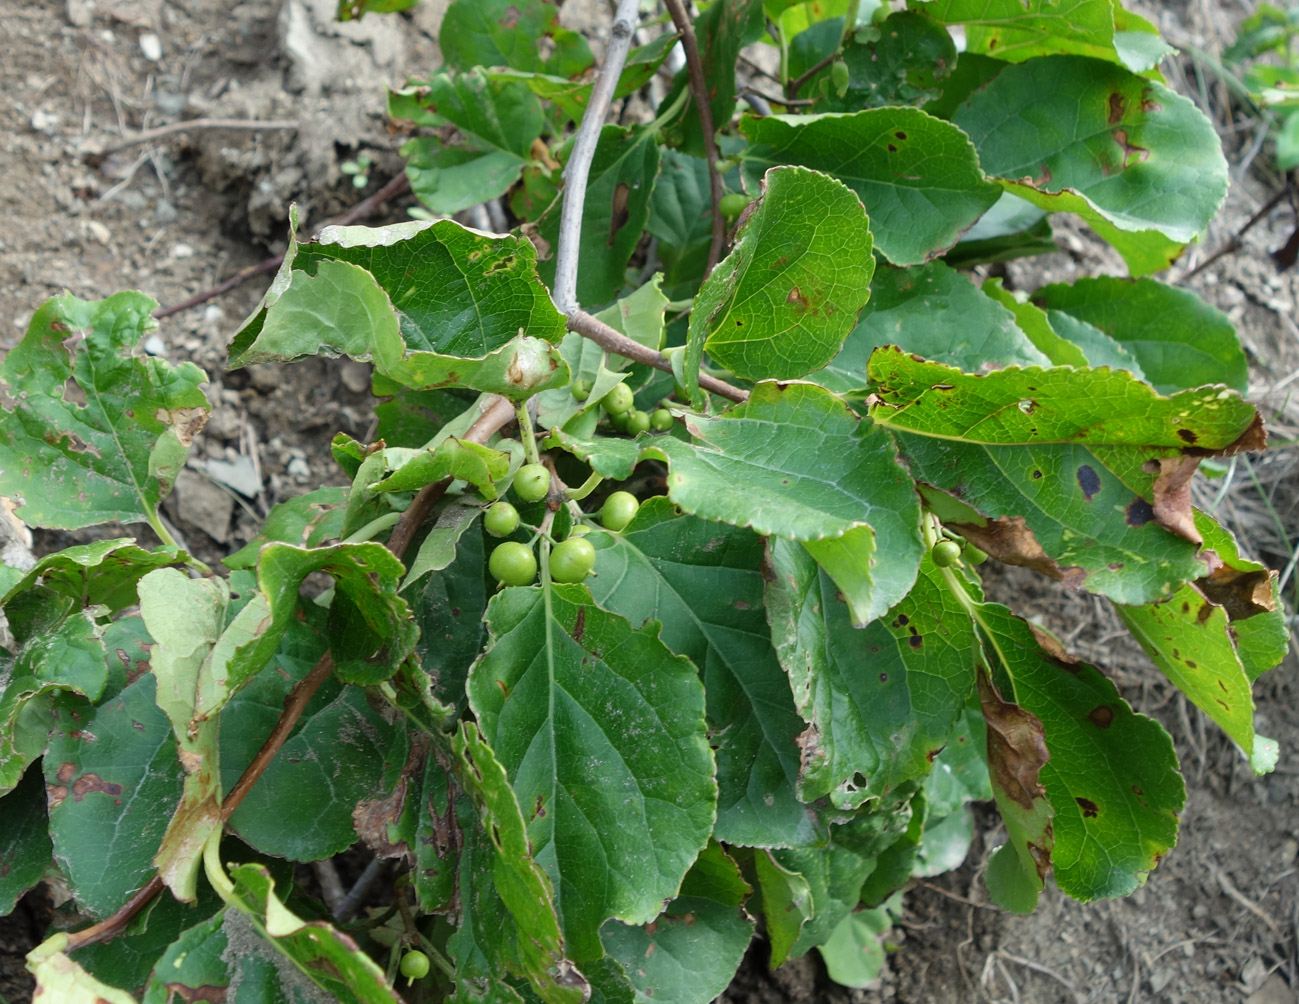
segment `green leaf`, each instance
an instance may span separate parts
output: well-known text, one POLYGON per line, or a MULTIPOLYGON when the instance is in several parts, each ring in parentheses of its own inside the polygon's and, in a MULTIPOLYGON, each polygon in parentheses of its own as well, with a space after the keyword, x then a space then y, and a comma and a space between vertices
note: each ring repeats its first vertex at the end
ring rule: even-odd
POLYGON ((1113 685, 1093 667, 1069 658, 1058 643, 996 604, 982 604, 975 613, 985 642, 985 653, 1009 687, 1006 698, 1040 721, 1049 757, 1037 774, 1053 811, 1051 861, 1058 886, 1071 896, 1082 901, 1126 895, 1145 883, 1147 874, 1175 843, 1185 792, 1171 739, 1157 722, 1132 711, 1113 685))
POLYGON ((119 989, 104 984, 89 974, 65 953, 68 937, 65 932, 58 932, 34 949, 26 956, 27 968, 35 978, 36 987, 33 1001, 57 1000, 62 1004, 136 1004, 131 995, 119 989))
POLYGON ((650 925, 636 928, 610 921, 602 931, 602 940, 609 954, 621 964, 636 989, 637 1004, 668 1000, 682 1004, 708 1004, 724 991, 738 968, 755 930, 755 923, 741 905, 750 890, 735 865, 716 842, 711 842, 683 881, 681 892, 650 925))
POLYGON ((222 560, 227 568, 234 570, 253 568, 256 564, 259 551, 264 544, 275 541, 311 548, 341 537, 348 489, 336 487, 326 487, 311 491, 276 504, 267 516, 258 534, 243 547, 222 560))
POLYGON ((762 199, 744 216, 731 251, 704 282, 691 315, 686 364, 687 390, 694 393, 701 350, 706 350, 717 363, 746 379, 793 379, 822 367, 836 355, 867 299, 874 267, 869 221, 856 194, 833 178, 800 167, 771 168, 762 178, 762 199))
POLYGON ((452 745, 463 766, 458 773, 462 786, 478 806, 482 831, 489 835, 494 853, 491 882, 516 924, 515 940, 521 968, 539 995, 550 1004, 581 1004, 590 993, 585 981, 566 958, 551 878, 535 858, 519 802, 503 767, 472 722, 462 722, 452 745))
POLYGON ((443 570, 451 565, 456 558, 459 541, 483 511, 482 505, 465 500, 453 498, 438 511, 408 570, 402 586, 403 591, 430 572, 443 570))
POLYGON ((1027 293, 1003 289, 1001 277, 994 277, 986 280, 981 288, 985 294, 1011 311, 1017 324, 1034 346, 1054 365, 1087 366, 1089 361, 1080 347, 1058 333, 1050 322, 1045 311, 1029 302, 1027 293))
POLYGON ((70 616, 56 627, 29 640, 13 662, 0 697, 0 794, 16 788, 29 764, 45 752, 48 733, 53 726, 50 711, 52 697, 60 691, 67 691, 97 702, 103 694, 109 677, 102 629, 89 612, 79 612, 70 616))
MULTIPOLYGON (((761 0, 720 0, 707 8, 695 19, 694 26, 703 74, 708 83, 709 103, 715 129, 721 130, 733 118, 736 102, 736 65, 738 54, 743 46, 756 40, 763 30, 763 13, 761 0)), ((677 124, 682 140, 680 144, 681 151, 700 157, 704 156, 703 130, 698 111, 691 96, 684 115, 677 124)), ((660 104, 660 109, 668 109, 689 87, 688 71, 683 66, 676 74, 671 88, 660 104)))
POLYGON ((889 15, 878 27, 878 36, 865 44, 858 40, 857 33, 851 34, 841 56, 850 73, 848 88, 841 97, 832 88, 826 97, 818 101, 818 108, 838 112, 854 112, 862 109, 896 105, 924 105, 940 96, 943 84, 957 65, 957 52, 951 36, 942 24, 921 12, 898 11, 889 15))
POLYGON ((1167 266, 1169 242, 1186 245, 1203 231, 1225 197, 1228 170, 1212 125, 1190 100, 1116 65, 1075 56, 1056 56, 1008 67, 957 109, 953 121, 968 133, 978 151, 981 167, 1008 190, 1044 209, 1078 212, 1121 252, 1134 274, 1145 274, 1167 266), (1163 236, 1148 242, 1142 232, 1154 230, 1163 236))
POLYGON ((1253 441, 1253 408, 1231 392, 1214 389, 1180 392, 1165 399, 1123 370, 1009 369, 974 377, 937 363, 919 362, 896 350, 880 350, 871 359, 871 373, 881 400, 872 414, 878 424, 899 431, 899 445, 932 510, 989 553, 1123 603, 1142 603, 1165 597, 1185 581, 1205 574, 1205 562, 1197 553, 1189 499, 1176 489, 1196 459, 1182 456, 1177 443, 1217 452, 1253 441))
POLYGON ((820 843, 825 837, 824 827, 794 794, 799 767, 796 739, 803 726, 794 707, 790 687, 773 650, 763 602, 763 540, 751 531, 678 515, 668 498, 646 499, 630 525, 619 534, 596 533, 589 536, 597 550, 597 576, 590 581, 593 598, 602 607, 627 618, 634 626, 655 620, 663 625, 661 639, 675 653, 689 658, 702 673, 707 701, 707 715, 716 748, 719 803, 714 833, 717 839, 740 846, 788 847, 820 843))
POLYGON ((456 73, 438 73, 424 83, 389 93, 388 110, 391 118, 408 120, 453 136, 455 145, 436 136, 415 137, 401 146, 413 192, 435 213, 449 215, 504 194, 531 160, 531 146, 545 127, 540 103, 524 83, 487 75, 480 67, 456 73))
POLYGON ((477 66, 509 66, 520 70, 554 73, 567 77, 581 73, 592 65, 591 54, 582 36, 560 27, 556 7, 541 0, 457 0, 447 7, 438 35, 438 40, 446 65, 464 70, 477 66), (543 59, 541 53, 548 49, 551 55, 543 59))
POLYGON ((338 5, 335 16, 336 20, 342 22, 361 19, 366 13, 390 13, 408 9, 416 5, 420 0, 338 0, 338 5))
POLYGON ((647 230, 658 240, 658 253, 664 268, 664 281, 668 289, 686 296, 694 294, 703 275, 710 246, 712 229, 710 188, 707 161, 701 157, 693 157, 665 148, 661 153, 660 172, 652 192, 647 230))
POLYGON ((1115 3, 1111 0, 937 0, 923 3, 921 9, 943 23, 965 25, 966 52, 984 54, 1015 63, 1050 54, 1073 53, 1103 60, 1118 61, 1114 40, 1115 3))
POLYGON ((267 868, 260 864, 250 863, 231 868, 232 889, 219 889, 224 900, 247 918, 252 928, 242 941, 250 947, 256 944, 255 932, 309 979, 343 1004, 400 1004, 401 999, 387 983, 382 970, 360 949, 352 938, 324 921, 305 921, 289 910, 275 892, 275 882, 267 868))
POLYGON ((916 108, 890 107, 860 111, 854 114, 743 116, 739 127, 752 144, 744 153, 743 167, 746 177, 755 181, 767 168, 781 164, 796 164, 831 174, 853 189, 870 210, 871 228, 877 250, 896 265, 920 264, 954 245, 960 237, 1000 196, 996 187, 985 179, 972 145, 961 130, 916 108))
POLYGON ((146 551, 134 545, 133 538, 117 538, 71 546, 42 557, 0 597, 0 605, 16 640, 21 643, 53 628, 65 617, 87 605, 105 607, 111 614, 137 603, 136 582, 153 569, 177 563, 181 558, 181 552, 169 549, 146 551))
POLYGON ((919 532, 919 508, 910 476, 899 465, 888 437, 868 421, 860 421, 841 401, 818 386, 803 383, 779 384, 768 382, 755 386, 748 401, 717 418, 691 417, 686 424, 695 442, 660 436, 649 445, 606 439, 590 444, 562 435, 557 438, 606 477, 627 478, 640 454, 668 458, 668 496, 684 510, 705 519, 750 527, 760 534, 795 539, 807 547, 845 595, 855 623, 864 624, 883 613, 911 589, 923 547, 919 532))
POLYGON ((492 645, 471 670, 467 686, 471 708, 507 772, 528 818, 528 836, 536 856, 550 874, 569 953, 578 963, 602 956, 597 930, 610 917, 634 924, 651 921, 673 894, 713 828, 717 796, 712 753, 706 739, 703 689, 689 661, 671 654, 652 623, 639 630, 591 603, 590 594, 581 586, 507 588, 493 597, 487 616, 492 645))
POLYGON ((770 541, 772 575, 766 590, 774 645, 789 676, 798 709, 808 726, 797 742, 801 757, 797 791, 801 799, 808 802, 827 795, 838 808, 853 809, 929 772, 931 765, 964 709, 973 685, 974 636, 969 618, 927 556, 914 587, 891 611, 862 630, 853 630, 846 605, 836 595, 835 586, 803 550, 785 540, 770 541))
MULTIPOLYGON (((639 243, 649 217, 649 205, 659 164, 659 150, 653 130, 606 125, 602 130, 590 166, 580 232, 577 296, 580 303, 603 304, 615 298, 625 285, 627 264, 639 243)), ((556 200, 537 222, 538 233, 553 249, 558 243, 562 200, 556 200)), ((539 272, 544 282, 553 286, 555 263, 553 255, 540 263, 539 272)), ((560 153, 560 161, 566 163, 571 152, 571 144, 560 153)))
POLYGON ((190 443, 206 422, 209 403, 198 385, 208 379, 201 369, 188 362, 175 367, 161 359, 136 354, 136 344, 157 325, 150 316, 157 302, 140 293, 122 292, 100 301, 82 301, 68 294, 49 300, 34 314, 22 341, 8 352, 0 368, 0 388, 11 401, 0 415, 0 494, 15 500, 19 517, 33 526, 72 529, 113 521, 158 524, 157 505, 168 493, 188 454, 190 443))
POLYGON ((391 448, 384 451, 385 462, 391 473, 365 487, 371 492, 413 492, 442 479, 464 480, 476 488, 484 499, 495 500, 499 495, 495 482, 504 478, 510 469, 511 459, 508 453, 469 441, 448 437, 428 449, 418 450, 391 448))
POLYGON ((773 852, 759 849, 754 856, 755 871, 762 899, 762 909, 771 946, 770 966, 775 969, 788 959, 804 922, 812 914, 812 899, 810 886, 804 876, 795 870, 784 867, 775 860, 773 852))
MULTIPOLYGON (((231 830, 251 846, 264 853, 300 861, 319 860, 340 852, 356 841, 353 808, 378 789, 393 726, 369 706, 362 688, 342 685, 332 679, 324 682, 305 710, 293 733, 228 822, 231 830)), ((231 788, 272 731, 291 687, 309 672, 326 647, 324 640, 305 624, 295 621, 278 638, 279 644, 265 672, 261 672, 231 699, 221 717, 220 755, 222 788, 231 788)))
POLYGON ((867 362, 875 347, 890 345, 973 372, 1004 365, 1041 365, 1048 361, 1018 327, 1013 315, 971 283, 969 279, 940 261, 906 269, 882 267, 875 272, 871 297, 840 352, 830 364, 811 378, 836 393, 865 393, 867 362))
POLYGON ((449 221, 395 224, 385 228, 329 228, 311 245, 292 242, 280 272, 257 310, 235 336, 230 344, 231 366, 291 361, 309 354, 342 354, 375 364, 376 373, 415 389, 458 386, 519 397, 567 381, 562 361, 548 343, 560 340, 566 325, 536 276, 533 245, 521 238, 481 234, 449 221))
POLYGON ((1286 171, 1299 167, 1299 111, 1292 111, 1283 118, 1281 127, 1276 134, 1276 161, 1278 169, 1286 171))
POLYGON ((1146 378, 1161 394, 1209 384, 1224 384, 1244 393, 1248 387, 1248 365, 1231 321, 1223 313, 1201 300, 1196 294, 1149 279, 1127 280, 1110 277, 1098 277, 1044 287, 1032 295, 1035 303, 1047 309, 1063 311, 1098 328, 1136 355, 1146 378))
POLYGON ((989 779, 986 751, 986 728, 984 718, 976 697, 972 695, 973 703, 968 706, 948 737, 924 783, 926 802, 931 813, 936 817, 944 817, 952 814, 971 801, 990 801, 993 797, 989 779))
POLYGON ((955 812, 943 817, 930 816, 926 821, 920 845, 917 849, 916 862, 912 869, 912 874, 918 877, 933 877, 959 868, 965 860, 974 839, 974 818, 968 807, 963 807, 955 812))
POLYGON ((1072 315, 1058 310, 1048 310, 1046 319, 1053 330, 1083 351, 1088 365, 1094 367, 1108 366, 1113 369, 1122 369, 1145 382, 1146 376, 1136 357, 1124 346, 1117 342, 1095 326, 1072 315))
POLYGON ((886 958, 882 940, 891 928, 900 909, 900 902, 891 901, 884 906, 856 911, 844 918, 827 941, 818 947, 830 978, 838 985, 862 989, 869 989, 883 968, 886 958))
POLYGON ((419 630, 416 653, 420 666, 436 683, 436 693, 443 701, 458 704, 464 701, 464 682, 468 667, 482 650, 487 638, 487 629, 482 619, 496 584, 487 571, 487 550, 484 545, 484 534, 480 530, 463 534, 457 541, 454 560, 437 574, 428 575, 412 589, 405 590, 404 594, 412 607, 419 630))
POLYGON ((180 799, 183 773, 170 723, 155 702, 155 677, 147 672, 97 708, 65 703, 50 735, 43 766, 49 801, 50 834, 56 859, 78 904, 90 915, 99 919, 112 913, 154 874, 153 859, 180 799))
POLYGON ((0 916, 9 916, 22 896, 40 881, 53 859, 53 848, 49 834, 44 781, 40 771, 34 769, 27 771, 15 788, 0 800, 0 916))

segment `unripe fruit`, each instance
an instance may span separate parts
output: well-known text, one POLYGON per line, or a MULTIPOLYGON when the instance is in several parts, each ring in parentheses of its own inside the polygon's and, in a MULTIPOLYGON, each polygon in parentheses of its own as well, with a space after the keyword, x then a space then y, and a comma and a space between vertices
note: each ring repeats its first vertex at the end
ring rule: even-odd
POLYGON ((600 515, 602 525, 607 529, 613 532, 620 532, 632 521, 639 507, 639 502, 634 495, 626 491, 618 491, 611 494, 605 501, 602 507, 600 515))
POLYGON ((940 568, 949 568, 956 564, 961 556, 961 545, 951 540, 942 540, 935 544, 931 553, 935 565, 940 568))
POLYGON ((408 986, 411 981, 424 978, 428 973, 430 968, 430 962, 426 954, 417 950, 405 952, 400 963, 400 973, 408 979, 408 986))
POLYGON ((671 413, 667 409, 659 408, 650 415, 651 427, 656 431, 663 432, 669 430, 674 423, 671 413))
POLYGON ((633 391, 624 383, 618 383, 602 398, 602 404, 605 410, 612 416, 625 413, 631 409, 634 401, 633 391))
POLYGON ((643 411, 637 410, 633 410, 629 414, 627 431, 633 436, 641 434, 649 431, 651 423, 649 414, 643 411))
POLYGON ((500 501, 488 508, 484 516, 484 528, 487 533, 495 537, 504 537, 513 533, 518 527, 520 523, 520 517, 516 508, 508 502, 500 501))
POLYGON ((593 569, 596 558, 596 551, 590 541, 584 537, 570 537, 554 547, 551 553, 549 568, 552 581, 560 583, 581 583, 593 569))
POLYGON ((576 400, 584 402, 588 399, 592 388, 591 381, 583 379, 578 379, 572 384, 570 389, 572 395, 576 400))
POLYGON ((753 199, 749 196, 741 193, 728 193, 722 197, 719 203, 719 210, 725 219, 735 219, 753 199))
POLYGON ((542 464, 525 464, 519 469, 514 478, 513 485, 515 492, 520 499, 526 502, 535 502, 544 499, 549 492, 550 484, 550 473, 542 464))
POLYGON ((489 560, 489 572, 500 582, 508 586, 528 586, 536 579, 537 565, 535 557, 530 547, 519 542, 508 541, 499 545, 493 550, 489 560))

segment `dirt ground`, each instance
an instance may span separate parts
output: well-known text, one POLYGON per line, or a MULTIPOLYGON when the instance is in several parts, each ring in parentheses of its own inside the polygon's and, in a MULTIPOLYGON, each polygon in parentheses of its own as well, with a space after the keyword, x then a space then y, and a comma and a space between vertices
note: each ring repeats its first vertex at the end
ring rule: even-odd
MULTIPOLYGON (((0 131, 6 139, 0 165, 0 352, 16 343, 38 304, 65 289, 87 299, 135 287, 171 305, 283 250, 288 204, 297 202, 309 227, 377 190, 401 168, 383 113, 383 86, 436 67, 439 2, 427 0, 411 14, 341 28, 331 23, 332 0, 0 0, 0 131), (194 118, 292 121, 296 127, 257 131, 191 127, 144 144, 122 145, 143 131, 194 118), (340 165, 366 152, 373 161, 367 188, 358 192, 340 165)), ((1280 741, 1282 759, 1277 773, 1256 781, 1235 749, 1159 675, 1101 602, 1019 573, 993 576, 990 592, 1062 633, 1075 654, 1100 664, 1138 709, 1160 718, 1175 738, 1190 788, 1180 844, 1133 898, 1084 906, 1050 889, 1032 917, 1009 916, 987 906, 980 873, 998 839, 995 812, 981 812, 981 834, 963 869, 910 889, 887 971, 874 991, 834 988, 813 956, 768 973, 759 941, 724 999, 734 1004, 816 1000, 899 1004, 1125 1002, 1295 1004, 1299 977, 1299 685, 1293 663, 1263 678, 1257 688, 1259 731, 1280 741)), ((223 372, 226 340, 266 287, 260 277, 205 305, 164 319, 148 351, 196 362, 210 374, 214 413, 167 508, 168 518, 196 554, 214 560, 247 540, 276 500, 338 479, 327 445, 336 430, 364 438, 372 419, 366 367, 341 361, 310 360, 288 370, 223 372)), ((1200 498, 1233 526, 1248 552, 1284 569, 1299 541, 1296 452, 1299 410, 1290 393, 1299 370, 1299 271, 1277 274, 1266 254, 1286 242, 1295 220, 1284 204, 1245 236, 1242 248, 1186 282, 1233 318, 1251 355, 1252 387, 1279 448, 1205 487, 1200 498)), ((1206 239, 1172 270, 1177 283, 1238 229, 1279 186, 1256 155, 1254 124, 1233 118, 1220 85, 1183 61, 1169 78, 1215 117, 1236 170, 1228 204, 1206 239)), ((1145 11, 1182 50, 1221 51, 1251 0, 1150 4, 1145 11)), ((1020 288, 1117 267, 1106 249, 1080 230, 1063 227, 1060 253, 1008 266, 1006 284, 1020 288)), ((30 998, 21 957, 39 935, 31 902, 0 924, 0 998, 15 1004, 30 998)), ((37 533, 37 550, 61 546, 60 536, 37 533)), ((403 205, 393 204, 373 221, 402 218, 403 205)))

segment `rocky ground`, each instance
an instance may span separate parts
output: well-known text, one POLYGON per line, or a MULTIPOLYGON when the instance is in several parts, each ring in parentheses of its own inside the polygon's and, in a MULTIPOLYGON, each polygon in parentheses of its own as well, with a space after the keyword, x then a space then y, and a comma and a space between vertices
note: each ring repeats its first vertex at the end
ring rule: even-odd
MULTIPOLYGON (((383 111, 383 86, 435 68, 440 2, 427 0, 408 15, 336 26, 329 0, 0 0, 0 128, 7 139, 0 169, 0 353, 20 338, 35 307, 63 289, 91 299, 125 288, 143 289, 166 306, 196 294, 283 249, 288 206, 296 202, 308 228, 374 192, 401 168, 383 111), (139 143, 142 134, 195 118, 279 123, 260 130, 194 125, 139 143), (372 160, 367 188, 356 190, 341 164, 365 154, 372 160)), ((830 985, 813 957, 768 973, 759 941, 725 999, 735 1004, 813 1000, 939 1004, 962 1002, 1126 1002, 1296 1004, 1299 900, 1299 688, 1292 664, 1259 681, 1259 731, 1280 740, 1283 761, 1275 774, 1256 781, 1232 746, 1156 672, 1102 604, 1023 573, 995 577, 993 594, 1061 631, 1074 653, 1101 664, 1136 707, 1161 719, 1175 737, 1190 787, 1180 844, 1135 897, 1083 906, 1050 890, 1032 917, 1009 916, 988 907, 979 874, 997 837, 995 813, 982 814, 983 831, 963 869, 912 888, 887 972, 875 991, 849 992, 830 985)), ((364 438, 373 416, 366 367, 344 361, 310 360, 283 371, 223 371, 226 340, 266 287, 262 277, 163 321, 148 351, 198 363, 210 376, 214 412, 166 512, 179 534, 199 556, 215 560, 250 538, 269 507, 283 496, 339 480, 327 444, 337 430, 364 438)), ((1266 254, 1284 243, 1295 223, 1284 203, 1244 237, 1244 247, 1185 281, 1232 316, 1251 355, 1253 387, 1279 448, 1208 486, 1201 502, 1215 505, 1253 554, 1283 569, 1299 541, 1294 444, 1299 416, 1290 391, 1299 371, 1299 272, 1277 273, 1266 254)), ((1233 192, 1218 223, 1170 277, 1179 282, 1247 221, 1280 184, 1257 158, 1256 125, 1232 112, 1219 83, 1184 59, 1169 75, 1217 120, 1237 170, 1233 192)), ((1182 50, 1219 51, 1245 12, 1240 3, 1164 3, 1146 11, 1182 50)), ((1060 253, 1009 266, 1006 283, 1020 288, 1114 267, 1105 250, 1084 232, 1064 227, 1060 253)), ((41 933, 23 910, 0 922, 0 996, 15 1004, 31 995, 20 960, 41 933)), ((600 6, 568 0, 566 18, 598 18, 600 6)), ((37 533, 36 551, 63 545, 58 535, 37 533)), ((403 206, 395 201, 374 219, 400 219, 403 206)))

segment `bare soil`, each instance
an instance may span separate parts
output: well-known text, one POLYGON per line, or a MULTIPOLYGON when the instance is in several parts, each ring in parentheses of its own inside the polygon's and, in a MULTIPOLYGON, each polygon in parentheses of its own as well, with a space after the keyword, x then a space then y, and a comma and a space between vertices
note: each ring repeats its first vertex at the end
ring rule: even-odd
MULTIPOLYGON (((331 23, 332 0, 0 0, 0 127, 6 139, 0 170, 0 352, 17 342, 37 305, 66 289, 86 299, 136 287, 168 306, 282 251, 289 204, 297 203, 308 228, 361 199, 401 169, 383 112, 383 87, 436 68, 440 2, 427 0, 411 14, 341 28, 331 23), (195 118, 295 121, 293 129, 254 131, 192 127, 149 143, 122 145, 145 130, 195 118), (367 189, 357 191, 340 165, 366 152, 374 160, 367 189)), ((1009 916, 988 906, 980 877, 989 849, 1000 841, 995 812, 981 812, 980 837, 962 869, 910 889, 888 969, 873 991, 849 991, 830 984, 815 955, 770 972, 759 940, 724 999, 734 1004, 798 1001, 922 1004, 1125 1002, 1295 1004, 1299 975, 1299 686, 1292 663, 1262 678, 1257 688, 1259 730, 1281 742, 1282 760, 1276 774, 1255 780, 1238 753, 1150 664, 1103 604, 1017 570, 990 575, 990 592, 1062 634, 1075 654, 1101 665, 1137 708, 1160 719, 1174 736, 1190 788, 1180 843, 1137 894, 1123 901, 1079 905, 1051 889, 1032 917, 1009 916)), ((224 372, 226 341, 266 288, 265 277, 162 322, 149 351, 199 363, 209 374, 214 413, 166 513, 192 551, 212 562, 249 539, 272 504, 288 495, 341 480, 327 449, 335 431, 365 437, 373 416, 366 366, 315 359, 284 370, 224 372)), ((1278 274, 1266 254, 1284 243, 1295 223, 1284 204, 1245 237, 1242 247, 1186 283, 1232 316, 1251 355, 1252 388, 1280 448, 1235 467, 1227 485, 1209 483, 1200 499, 1228 521, 1251 554, 1283 569, 1299 541, 1294 440, 1299 423, 1292 382, 1299 373, 1299 273, 1278 274)), ((1181 62, 1169 77, 1217 120, 1237 172, 1231 197, 1205 242, 1172 270, 1176 283, 1240 227, 1281 183, 1260 168, 1252 123, 1233 111, 1220 85, 1181 62)), ((1006 283, 1021 288, 1099 271, 1121 272, 1106 248, 1080 228, 1063 226, 1060 253, 1008 266, 1006 283)), ((1147 10, 1175 44, 1218 52, 1247 10, 1199 1, 1166 3, 1147 10)), ((31 999, 21 957, 41 938, 49 903, 36 893, 0 924, 0 1002, 31 999)), ((570 0, 564 16, 590 19, 600 7, 570 0)), ((36 533, 37 552, 64 545, 60 534, 36 533)), ((374 222, 403 217, 402 204, 382 207, 374 222)))

